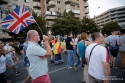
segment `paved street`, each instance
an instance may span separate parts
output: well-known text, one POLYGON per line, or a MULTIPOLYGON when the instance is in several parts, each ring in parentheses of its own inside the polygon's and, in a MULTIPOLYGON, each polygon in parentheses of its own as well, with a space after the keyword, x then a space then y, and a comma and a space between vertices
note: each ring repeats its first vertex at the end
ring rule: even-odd
MULTIPOLYGON (((62 55, 62 56, 64 60, 66 62, 59 65, 55 65, 52 63, 50 64, 49 60, 51 59, 49 58, 48 57, 49 67, 49 73, 51 80, 52 83, 82 83, 83 70, 81 69, 81 65, 78 66, 78 70, 76 71, 73 70, 75 69, 69 69, 71 70, 66 69, 66 63, 67 55, 63 54, 62 55)), ((12 69, 7 70, 6 74, 7 78, 7 79, 11 79, 12 81, 12 83, 22 83, 23 81, 26 77, 28 73, 27 72, 24 66, 23 65, 23 56, 18 56, 20 60, 18 65, 19 67, 19 71, 23 73, 22 74, 17 76, 15 76, 13 71, 12 70, 12 69)), ((117 64, 118 68, 116 69, 112 69, 111 75, 112 77, 112 82, 110 83, 125 83, 125 71, 124 73, 121 69, 120 63, 121 65, 120 60, 120 56, 118 56, 117 60, 117 64), (113 78, 116 78, 120 80, 116 80, 113 78)), ((75 57, 75 61, 77 61, 77 57, 75 57)), ((31 83, 31 82, 32 81, 28 82, 31 83)))

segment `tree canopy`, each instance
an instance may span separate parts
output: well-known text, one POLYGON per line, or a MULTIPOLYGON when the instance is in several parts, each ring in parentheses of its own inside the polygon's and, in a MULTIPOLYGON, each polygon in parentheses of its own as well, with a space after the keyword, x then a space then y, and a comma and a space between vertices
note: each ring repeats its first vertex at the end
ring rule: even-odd
POLYGON ((95 22, 91 19, 84 17, 83 16, 82 23, 82 30, 83 30, 90 33, 97 32, 99 31, 99 28, 95 22))
POLYGON ((52 34, 55 35, 65 35, 69 33, 70 32, 72 32, 74 34, 79 34, 81 31, 81 25, 82 25, 80 21, 81 20, 79 20, 74 17, 74 13, 72 11, 66 12, 66 10, 62 13, 64 14, 62 14, 58 12, 57 13, 57 18, 55 18, 54 23, 52 25, 52 34))
POLYGON ((110 34, 111 32, 111 31, 115 30, 119 30, 117 31, 121 30, 121 28, 116 21, 112 21, 110 22, 105 24, 103 28, 102 27, 102 32, 105 33, 110 34))

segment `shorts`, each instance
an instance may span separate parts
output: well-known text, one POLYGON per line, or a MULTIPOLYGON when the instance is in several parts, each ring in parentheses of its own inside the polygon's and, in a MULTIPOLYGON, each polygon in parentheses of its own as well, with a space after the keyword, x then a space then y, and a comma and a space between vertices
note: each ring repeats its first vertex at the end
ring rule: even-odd
POLYGON ((36 78, 37 79, 32 80, 32 83, 51 83, 50 80, 49 75, 47 74, 44 75, 36 78))
POLYGON ((6 59, 7 65, 8 63, 10 67, 11 65, 11 67, 15 65, 12 59, 12 57, 7 57, 6 59))
POLYGON ((110 50, 111 54, 113 57, 117 57, 118 53, 118 49, 113 49, 115 50, 110 50))

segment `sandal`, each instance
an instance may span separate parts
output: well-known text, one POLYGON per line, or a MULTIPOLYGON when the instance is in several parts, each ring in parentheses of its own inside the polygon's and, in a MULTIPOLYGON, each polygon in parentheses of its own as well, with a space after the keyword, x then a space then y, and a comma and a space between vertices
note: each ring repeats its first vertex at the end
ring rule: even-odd
POLYGON ((11 80, 9 80, 5 82, 10 83, 11 83, 11 80))
POLYGON ((111 67, 115 69, 119 67, 116 66, 111 67))

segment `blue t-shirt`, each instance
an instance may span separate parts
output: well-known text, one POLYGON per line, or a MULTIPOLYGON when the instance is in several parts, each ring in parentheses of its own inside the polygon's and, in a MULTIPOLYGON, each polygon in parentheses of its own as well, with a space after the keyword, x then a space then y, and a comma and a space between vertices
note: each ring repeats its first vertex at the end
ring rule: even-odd
POLYGON ((30 65, 28 58, 26 55, 26 51, 28 46, 28 43, 24 43, 23 45, 24 55, 24 66, 29 67, 30 65))
POLYGON ((85 53, 86 45, 85 47, 84 41, 80 41, 79 43, 78 41, 78 46, 77 44, 80 56, 81 59, 85 53))

